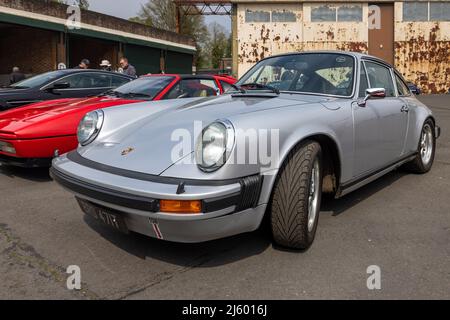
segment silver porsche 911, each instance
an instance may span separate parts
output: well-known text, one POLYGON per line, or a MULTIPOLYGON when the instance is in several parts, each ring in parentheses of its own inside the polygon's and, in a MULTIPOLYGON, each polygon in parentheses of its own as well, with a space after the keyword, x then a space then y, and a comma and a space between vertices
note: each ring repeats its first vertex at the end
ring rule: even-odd
POLYGON ((394 68, 377 58, 363 54, 332 51, 285 54, 267 58, 257 63, 225 96, 139 103, 89 112, 80 123, 78 134, 80 146, 77 150, 54 159, 51 174, 56 181, 74 194, 84 212, 123 232, 131 231, 166 240, 180 242, 201 242, 256 230, 265 221, 270 224, 275 244, 302 250, 312 245, 317 228, 322 194, 329 193, 341 197, 401 166, 415 173, 427 173, 432 166, 440 130, 430 110, 412 95, 404 79, 394 68))

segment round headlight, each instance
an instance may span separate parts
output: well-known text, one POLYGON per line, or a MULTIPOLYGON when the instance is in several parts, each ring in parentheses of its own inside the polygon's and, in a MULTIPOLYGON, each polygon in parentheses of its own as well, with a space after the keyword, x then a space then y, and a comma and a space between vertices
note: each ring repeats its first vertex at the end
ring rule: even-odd
POLYGON ((102 110, 96 110, 86 114, 79 124, 77 134, 78 140, 81 145, 84 146, 94 141, 100 131, 103 124, 104 115, 102 110))
POLYGON ((196 150, 196 161, 200 169, 206 172, 210 172, 218 170, 220 168, 225 164, 229 157, 235 142, 235 133, 233 125, 227 120, 221 120, 213 123, 206 127, 197 141, 196 150))

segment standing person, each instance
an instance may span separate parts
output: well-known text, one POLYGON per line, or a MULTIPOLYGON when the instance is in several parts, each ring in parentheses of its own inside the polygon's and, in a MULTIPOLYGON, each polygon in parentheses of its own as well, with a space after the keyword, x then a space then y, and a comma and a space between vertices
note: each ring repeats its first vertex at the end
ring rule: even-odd
POLYGON ((10 75, 10 84, 12 84, 16 83, 25 79, 25 75, 21 72, 20 71, 19 67, 13 67, 12 72, 10 75))
POLYGON ((102 62, 100 64, 101 70, 108 71, 112 71, 111 64, 109 61, 110 60, 102 60, 102 62))
POLYGON ((90 65, 90 61, 87 59, 82 59, 79 65, 73 69, 88 69, 90 65))
POLYGON ((122 73, 130 76, 137 77, 137 73, 135 67, 131 65, 126 57, 124 57, 120 59, 120 65, 123 70, 123 72, 122 73))

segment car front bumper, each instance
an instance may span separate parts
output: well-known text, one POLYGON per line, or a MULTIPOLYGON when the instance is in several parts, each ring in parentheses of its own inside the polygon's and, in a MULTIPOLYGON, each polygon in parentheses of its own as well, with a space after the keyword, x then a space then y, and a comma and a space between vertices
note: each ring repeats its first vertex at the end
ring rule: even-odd
POLYGON ((260 204, 259 199, 263 181, 262 176, 258 175, 233 180, 217 181, 178 181, 171 178, 166 181, 159 179, 155 181, 137 176, 132 178, 121 174, 115 174, 87 166, 71 160, 70 156, 64 155, 54 160, 51 175, 55 181, 71 192, 78 198, 82 209, 86 212, 82 205, 88 203, 118 212, 125 222, 127 229, 139 233, 152 237, 169 241, 190 243, 207 241, 226 237, 256 230, 260 225, 268 204, 260 204), (159 212, 159 200, 202 200, 202 214, 178 214, 159 212), (181 182, 183 186, 183 192, 179 192, 181 182))

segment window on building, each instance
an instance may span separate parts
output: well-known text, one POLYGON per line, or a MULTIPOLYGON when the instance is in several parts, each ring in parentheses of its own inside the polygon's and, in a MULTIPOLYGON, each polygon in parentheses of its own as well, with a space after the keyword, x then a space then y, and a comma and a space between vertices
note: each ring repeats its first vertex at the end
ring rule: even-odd
POLYGON ((428 3, 426 2, 403 2, 403 21, 428 21, 428 3))
POLYGON ((295 13, 291 11, 281 10, 283 11, 273 11, 272 14, 272 22, 295 22, 297 21, 295 13))
POLYGON ((450 21, 450 1, 428 2, 420 2, 414 1, 412 2, 403 2, 403 21, 450 21))
POLYGON ((270 12, 264 11, 255 11, 247 9, 245 13, 245 19, 246 23, 265 22, 270 22, 270 12))
POLYGON ((430 2, 430 21, 450 21, 450 2, 430 2))
POLYGON ((328 5, 323 5, 319 6, 313 6, 311 9, 311 21, 314 22, 335 22, 336 20, 336 7, 332 7, 328 5))
POLYGON ((338 7, 337 15, 337 20, 342 22, 349 21, 362 21, 363 14, 362 13, 362 6, 360 5, 342 5, 338 7))
POLYGON ((311 22, 334 22, 338 21, 342 22, 351 21, 363 21, 362 5, 358 4, 353 5, 343 5, 333 6, 327 5, 313 6, 311 9, 311 22))

